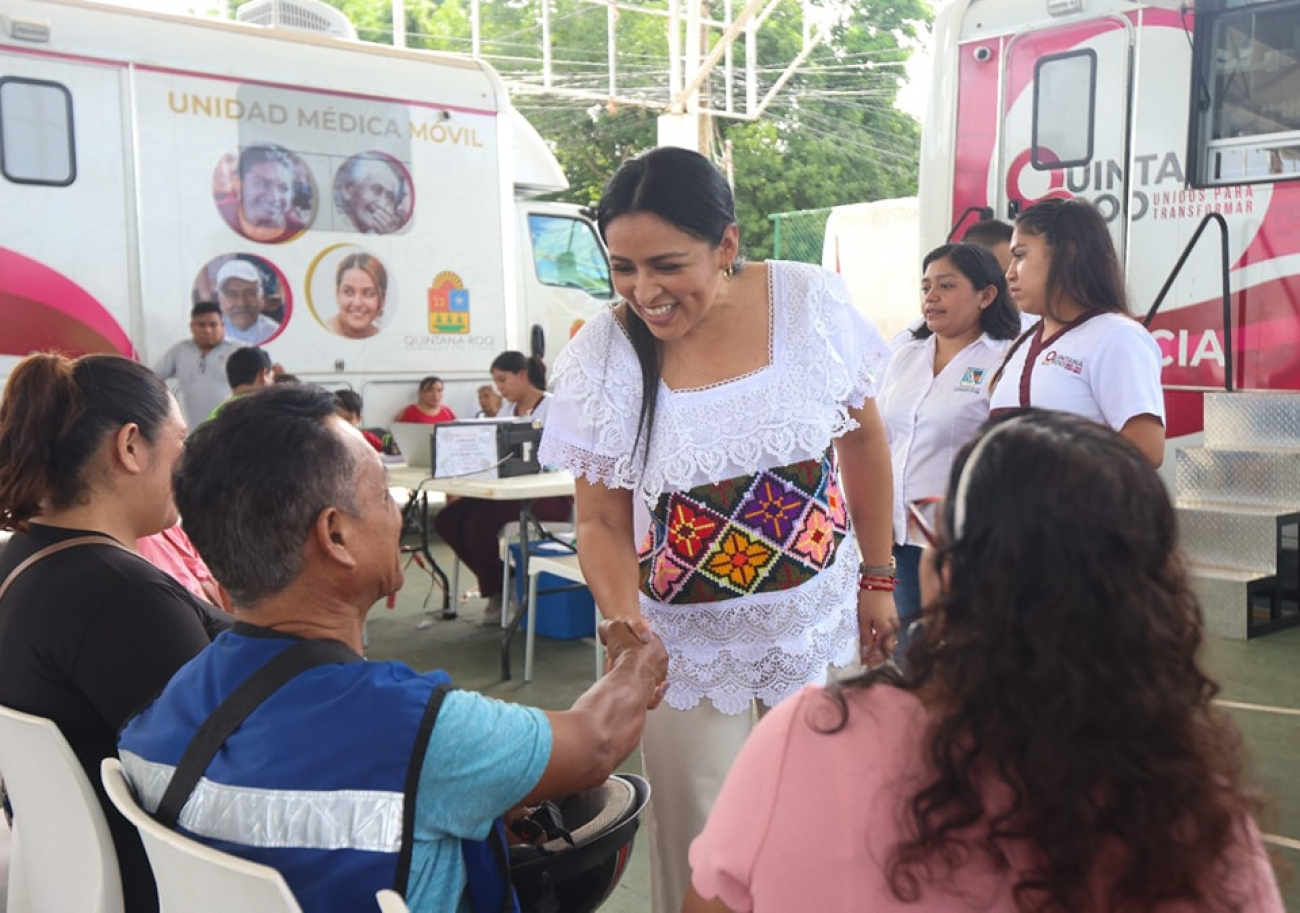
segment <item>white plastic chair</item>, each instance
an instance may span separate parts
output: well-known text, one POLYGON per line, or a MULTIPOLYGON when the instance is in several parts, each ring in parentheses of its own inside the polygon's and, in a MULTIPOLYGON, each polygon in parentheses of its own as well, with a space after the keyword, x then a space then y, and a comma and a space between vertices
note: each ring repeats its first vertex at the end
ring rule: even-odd
POLYGON ((9 880, 9 861, 11 857, 12 837, 7 821, 0 814, 0 913, 7 913, 8 902, 7 895, 9 880))
MULTIPOLYGON (((538 603, 537 592, 539 577, 544 572, 580 584, 586 584, 577 554, 564 555, 530 555, 528 566, 528 610, 531 615, 526 635, 524 681, 531 682, 532 676, 538 603)), ((597 607, 595 614, 597 633, 595 640, 595 676, 598 680, 603 674, 604 664, 604 649, 599 636, 600 611, 597 607)))
POLYGON ((103 810, 82 767, 56 725, 51 720, 0 706, 0 765, 14 813, 6 913, 123 913, 124 907, 117 857, 103 810))
POLYGON ((392 890, 385 889, 377 892, 376 898, 382 913, 410 913, 409 909, 401 895, 392 890))
MULTIPOLYGON (((499 551, 502 558, 502 591, 501 596, 503 609, 501 627, 508 627, 511 614, 507 609, 516 601, 511 590, 511 577, 515 562, 514 553, 521 544, 520 525, 517 520, 505 523, 498 537, 499 551)), ((536 521, 538 525, 548 534, 566 542, 573 543, 576 538, 576 524, 568 521, 536 521)), ((533 557, 533 551, 539 544, 537 537, 531 534, 535 529, 530 526, 530 563, 533 557)))
POLYGON ((118 759, 106 757, 101 764, 101 776, 109 798, 121 813, 139 830, 155 876, 162 913, 230 913, 234 911, 256 911, 260 913, 303 913, 279 870, 218 851, 159 824, 137 804, 118 759))

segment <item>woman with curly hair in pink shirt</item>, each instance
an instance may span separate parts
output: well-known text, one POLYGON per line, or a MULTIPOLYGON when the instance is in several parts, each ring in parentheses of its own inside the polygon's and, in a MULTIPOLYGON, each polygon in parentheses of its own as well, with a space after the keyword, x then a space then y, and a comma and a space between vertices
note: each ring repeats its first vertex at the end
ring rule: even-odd
POLYGON ((690 855, 693 874, 686 912, 795 910, 1033 913, 1193 913, 1283 913, 1282 901, 1253 817, 1259 808, 1242 786, 1240 739, 1227 719, 1210 705, 1219 688, 1199 667, 1203 622, 1178 549, 1174 513, 1163 484, 1139 451, 1110 428, 1064 413, 1025 409, 993 422, 957 455, 938 529, 915 517, 930 541, 920 564, 926 635, 908 645, 909 677, 888 666, 826 688, 810 687, 770 712, 747 741, 690 855))

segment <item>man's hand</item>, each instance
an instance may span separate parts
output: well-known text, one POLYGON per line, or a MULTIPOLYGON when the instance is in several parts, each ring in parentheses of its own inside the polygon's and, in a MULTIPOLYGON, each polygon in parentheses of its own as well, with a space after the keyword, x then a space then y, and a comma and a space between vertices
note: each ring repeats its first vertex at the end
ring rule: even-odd
POLYGON ((605 669, 607 673, 621 663, 634 663, 644 668, 655 685, 648 699, 647 710, 657 707, 666 693, 667 681, 668 656, 660 638, 652 631, 641 617, 629 620, 604 620, 600 623, 598 634, 606 651, 605 669))
POLYGON ((511 845, 539 845, 545 841, 545 835, 528 834, 522 833, 515 826, 526 819, 533 811, 533 807, 521 804, 504 813, 503 818, 506 828, 507 843, 511 845))
POLYGON ((570 711, 545 713, 552 728, 552 750, 544 773, 525 799, 526 803, 565 795, 600 784, 635 750, 643 731, 646 712, 662 702, 667 687, 668 655, 660 638, 641 620, 603 620, 597 631, 609 660, 608 672, 577 699, 570 711))

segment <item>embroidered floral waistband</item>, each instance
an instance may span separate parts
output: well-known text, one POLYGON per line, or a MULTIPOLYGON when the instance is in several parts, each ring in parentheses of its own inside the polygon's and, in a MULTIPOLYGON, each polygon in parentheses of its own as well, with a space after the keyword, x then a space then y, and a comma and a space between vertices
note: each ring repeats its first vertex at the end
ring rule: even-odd
POLYGON ((663 495, 654 506, 652 527, 640 551, 641 589, 650 599, 669 604, 706 603, 798 587, 830 565, 848 529, 846 509, 836 476, 833 451, 828 449, 823 457, 663 495))

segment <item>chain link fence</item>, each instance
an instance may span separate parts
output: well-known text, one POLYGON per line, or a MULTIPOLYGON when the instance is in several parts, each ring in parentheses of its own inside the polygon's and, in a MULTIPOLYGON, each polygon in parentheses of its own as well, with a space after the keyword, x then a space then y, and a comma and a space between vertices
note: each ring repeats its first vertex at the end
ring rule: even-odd
POLYGON ((773 258, 778 259, 810 263, 820 265, 822 261, 822 251, 826 225, 831 209, 826 208, 772 214, 768 218, 774 223, 773 246, 773 258))

